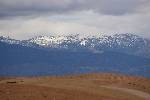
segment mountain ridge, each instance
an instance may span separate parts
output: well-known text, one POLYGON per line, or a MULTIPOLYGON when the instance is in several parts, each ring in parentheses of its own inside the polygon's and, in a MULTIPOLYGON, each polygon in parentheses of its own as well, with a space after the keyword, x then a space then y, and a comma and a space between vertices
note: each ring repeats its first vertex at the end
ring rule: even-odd
POLYGON ((47 50, 50 49, 62 49, 74 51, 87 51, 92 52, 99 53, 103 51, 112 51, 124 53, 139 56, 146 57, 150 58, 150 39, 145 38, 132 34, 127 33, 125 34, 117 34, 110 36, 105 35, 97 37, 96 36, 88 37, 81 37, 78 35, 59 36, 40 36, 36 37, 26 40, 16 40, 8 38, 1 37, 0 40, 2 42, 4 42, 12 44, 20 44, 24 46, 26 46, 38 48, 42 48, 47 50))

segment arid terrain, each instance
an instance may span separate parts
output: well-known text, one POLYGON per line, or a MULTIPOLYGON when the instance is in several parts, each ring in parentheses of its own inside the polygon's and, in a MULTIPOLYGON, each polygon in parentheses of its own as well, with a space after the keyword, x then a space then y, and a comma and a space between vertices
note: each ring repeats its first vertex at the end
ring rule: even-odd
POLYGON ((82 75, 66 76, 61 76, 39 77, 27 77, 7 78, 1 78, 0 81, 0 100, 150 100, 150 78, 135 77, 122 75, 110 74, 106 74, 102 73, 100 74, 86 74, 82 75))

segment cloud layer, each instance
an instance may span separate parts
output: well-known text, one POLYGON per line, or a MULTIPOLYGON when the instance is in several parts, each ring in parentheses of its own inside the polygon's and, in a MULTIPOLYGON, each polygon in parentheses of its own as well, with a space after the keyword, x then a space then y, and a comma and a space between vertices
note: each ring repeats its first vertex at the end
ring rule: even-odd
POLYGON ((22 39, 25 37, 27 38, 38 34, 51 33, 63 34, 72 33, 77 33, 88 34, 90 35, 96 33, 124 33, 128 32, 150 37, 149 28, 150 20, 149 22, 150 14, 150 0, 0 0, 0 34, 3 35, 8 35, 13 37, 14 38, 22 39))

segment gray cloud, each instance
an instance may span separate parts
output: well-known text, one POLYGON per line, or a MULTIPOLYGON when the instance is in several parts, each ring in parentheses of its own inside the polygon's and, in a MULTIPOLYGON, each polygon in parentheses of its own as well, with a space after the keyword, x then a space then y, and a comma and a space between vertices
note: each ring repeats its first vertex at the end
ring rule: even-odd
POLYGON ((138 13, 136 12, 142 11, 143 8, 142 8, 144 5, 144 8, 149 6, 150 2, 149 0, 0 0, 0 17, 6 18, 4 17, 21 16, 32 16, 34 15, 38 16, 46 13, 47 14, 65 13, 68 12, 72 11, 91 10, 101 14, 112 15, 121 15, 133 13, 138 13))
POLYGON ((120 16, 116 16, 102 15, 95 13, 91 11, 83 11, 81 12, 77 12, 70 15, 70 14, 59 15, 59 14, 48 17, 40 17, 32 19, 16 19, 12 20, 10 19, 6 19, 2 21, 0 21, 0 34, 4 35, 8 35, 14 38, 21 39, 30 38, 36 35, 43 34, 47 34, 51 33, 58 34, 70 34, 68 33, 74 34, 78 33, 82 35, 94 35, 106 33, 106 34, 121 33, 133 33, 146 37, 150 37, 149 31, 150 31, 149 27, 150 21, 149 22, 150 14, 144 15, 137 14, 120 16))
POLYGON ((109 33, 107 34, 114 33, 133 33, 147 37, 150 37, 150 31, 149 27, 150 23, 149 17, 150 19, 150 0, 0 0, 0 35, 10 36, 14 38, 21 39, 27 38, 31 37, 35 35, 49 33, 63 34, 72 33, 82 33, 82 35, 90 35, 94 33, 109 33))
POLYGON ((141 7, 147 5, 145 4, 150 3, 150 1, 148 0, 95 0, 95 2, 91 1, 93 0, 88 0, 87 4, 85 4, 85 8, 88 4, 90 9, 92 6, 93 10, 100 12, 99 13, 111 15, 121 15, 133 13, 137 13, 140 8, 141 10, 141 7))
POLYGON ((37 16, 47 13, 45 14, 50 13, 66 13, 64 12, 69 11, 70 0, 2 0, 4 1, 0 1, 0 16, 3 17, 21 16, 30 16, 37 15, 37 16))

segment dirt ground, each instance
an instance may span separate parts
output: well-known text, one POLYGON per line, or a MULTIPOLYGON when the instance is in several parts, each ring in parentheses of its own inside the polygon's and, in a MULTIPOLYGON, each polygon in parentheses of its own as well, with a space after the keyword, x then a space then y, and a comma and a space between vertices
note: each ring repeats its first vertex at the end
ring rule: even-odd
POLYGON ((82 75, 66 76, 58 77, 54 76, 38 77, 28 77, 4 78, 0 78, 0 100, 150 100, 150 78, 135 77, 129 76, 120 75, 112 74, 106 74, 102 73, 104 74, 86 74, 82 75))

